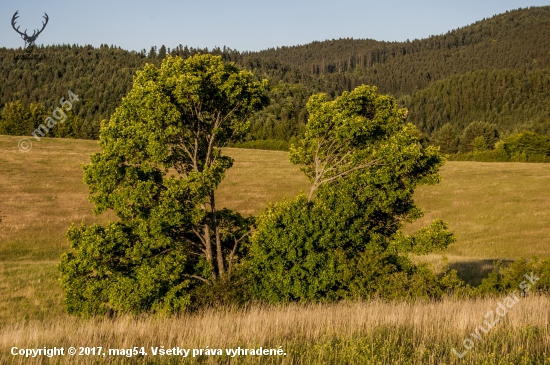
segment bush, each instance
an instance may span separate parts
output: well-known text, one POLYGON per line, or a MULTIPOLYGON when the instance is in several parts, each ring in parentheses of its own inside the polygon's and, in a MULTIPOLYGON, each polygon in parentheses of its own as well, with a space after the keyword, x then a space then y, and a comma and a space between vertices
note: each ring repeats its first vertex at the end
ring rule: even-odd
POLYGON ((143 232, 136 235, 137 227, 130 227, 121 223, 111 223, 105 228, 95 225, 80 228, 73 226, 68 232, 67 237, 75 252, 62 254, 60 266, 62 285, 66 295, 65 304, 69 313, 84 316, 124 313, 154 312, 169 313, 185 309, 191 300, 187 290, 196 285, 186 274, 191 269, 184 248, 175 244, 172 239, 161 239, 143 232), (151 250, 157 250, 163 254, 151 255, 151 250))
MULTIPOLYGON (((252 297, 266 300, 272 303, 294 301, 330 302, 345 299, 364 299, 378 297, 390 299, 407 298, 436 298, 464 290, 464 284, 456 275, 456 271, 447 271, 441 276, 436 275, 425 266, 415 266, 409 259, 393 249, 384 249, 385 241, 381 234, 364 232, 357 217, 346 215, 343 208, 332 205, 317 205, 308 201, 303 194, 296 198, 270 207, 259 219, 258 229, 252 240, 250 260, 248 264, 249 287, 252 297)), ((434 239, 443 232, 444 236, 439 239, 444 247, 451 238, 443 227, 436 226, 435 231, 424 235, 423 239, 434 239)))
POLYGON ((510 162, 511 158, 510 157, 505 150, 501 148, 494 149, 496 150, 477 151, 466 153, 460 153, 449 155, 449 160, 456 161, 468 161, 491 162, 510 162))
POLYGON ((0 134, 15 135, 30 135, 39 124, 44 123, 44 118, 48 117, 45 107, 40 103, 31 103, 28 107, 23 105, 21 101, 15 101, 17 102, 8 103, 3 107, 0 119, 0 134))
POLYGON ((187 311, 192 312, 210 308, 236 308, 243 307, 252 301, 247 285, 246 277, 241 273, 232 276, 231 280, 222 279, 214 282, 210 285, 201 285, 193 287, 189 292, 190 299, 190 303, 186 309, 187 311))
MULTIPOLYGON (((480 285, 472 290, 472 295, 490 295, 507 294, 515 290, 521 291, 519 284, 526 280, 525 274, 532 274, 540 278, 535 285, 531 285, 530 291, 542 293, 550 293, 550 259, 540 262, 537 260, 530 261, 521 259, 514 262, 506 263, 499 261, 495 262, 495 267, 483 281, 480 285)), ((526 283, 531 284, 527 281, 526 283)))

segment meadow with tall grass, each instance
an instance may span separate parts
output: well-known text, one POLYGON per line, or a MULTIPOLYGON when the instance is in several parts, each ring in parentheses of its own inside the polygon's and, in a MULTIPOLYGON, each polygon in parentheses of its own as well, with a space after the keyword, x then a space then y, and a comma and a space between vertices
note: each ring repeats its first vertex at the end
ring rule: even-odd
POLYGON ((95 363, 177 364, 184 363, 227 364, 483 364, 550 364, 550 344, 548 298, 531 296, 521 299, 489 333, 480 332, 481 337, 461 361, 451 349, 463 352, 463 342, 484 320, 484 313, 497 306, 498 298, 488 298, 480 300, 444 300, 437 302, 388 302, 376 300, 368 302, 308 305, 297 304, 267 307, 255 305, 242 309, 225 308, 168 318, 146 316, 83 320, 64 316, 43 321, 22 322, 3 327, 0 337, 0 347, 4 355, 14 346, 21 348, 102 346, 104 351, 110 349, 132 349, 136 346, 145 348, 146 356, 67 356, 49 359, 16 357, 4 358, 4 364, 31 364, 54 363, 64 364, 95 363), (153 356, 151 349, 156 347, 191 349, 221 349, 225 355, 219 356, 172 356, 153 356), (269 348, 282 349, 286 355, 274 356, 227 356, 225 349, 246 349, 269 348))

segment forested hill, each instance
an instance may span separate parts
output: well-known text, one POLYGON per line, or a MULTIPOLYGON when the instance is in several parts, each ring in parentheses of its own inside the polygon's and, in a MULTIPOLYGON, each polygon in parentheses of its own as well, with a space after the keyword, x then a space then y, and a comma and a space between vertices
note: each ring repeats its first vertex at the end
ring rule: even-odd
POLYGON ((391 93, 397 96, 408 94, 425 87, 431 83, 454 75, 482 69, 523 68, 546 68, 550 63, 550 6, 509 12, 487 20, 483 20, 466 27, 452 31, 444 35, 434 36, 426 39, 403 42, 379 42, 372 40, 344 39, 312 43, 304 46, 285 47, 259 52, 256 58, 287 65, 305 74, 320 75, 346 73, 353 84, 358 81, 376 85, 384 92, 391 93))
POLYGON ((273 49, 257 52, 241 52, 229 49, 191 49, 181 46, 172 49, 164 47, 138 52, 128 52, 116 47, 104 45, 99 47, 68 45, 37 48, 31 53, 18 49, 0 49, 0 106, 3 110, 0 133, 13 134, 29 134, 44 115, 48 115, 69 89, 82 97, 65 127, 57 130, 57 137, 97 138, 100 120, 109 117, 131 86, 132 75, 147 62, 158 64, 168 54, 186 57, 198 52, 219 54, 242 67, 252 70, 259 77, 270 79, 272 104, 254 118, 250 138, 288 140, 300 134, 307 117, 304 104, 312 93, 322 91, 334 97, 361 84, 377 85, 381 92, 392 94, 410 111, 410 118, 428 137, 449 121, 459 134, 471 121, 487 121, 495 124, 501 133, 506 134, 518 129, 530 129, 542 133, 550 133, 550 101, 550 6, 511 11, 444 34, 405 42, 381 42, 373 40, 341 39, 273 49))

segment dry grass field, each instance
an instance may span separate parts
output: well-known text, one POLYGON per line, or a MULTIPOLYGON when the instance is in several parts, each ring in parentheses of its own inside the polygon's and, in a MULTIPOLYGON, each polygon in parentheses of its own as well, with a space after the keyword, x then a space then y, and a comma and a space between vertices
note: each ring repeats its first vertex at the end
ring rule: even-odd
MULTIPOLYGON (((282 346, 292 355, 271 361, 291 364, 390 363, 455 363, 449 346, 457 346, 482 320, 484 315, 498 300, 466 301, 417 304, 378 302, 307 307, 253 308, 245 312, 207 313, 173 319, 151 318, 92 321, 77 320, 64 314, 56 267, 60 254, 68 249, 64 234, 72 222, 103 223, 115 218, 111 214, 93 217, 91 204, 87 200, 87 187, 83 184, 81 167, 98 148, 96 141, 45 139, 35 142, 31 151, 25 154, 17 149, 18 137, 0 136, 0 323, 0 363, 12 363, 5 350, 10 346, 68 346, 74 338, 82 339, 78 346, 166 346, 223 348, 233 346, 282 346)), ((494 259, 511 259, 550 256, 550 164, 448 162, 441 171, 444 180, 438 185, 418 188, 415 199, 426 212, 426 217, 406 228, 409 232, 436 218, 445 219, 458 241, 445 253, 451 266, 470 282, 475 283, 490 270, 494 259)), ((286 152, 229 149, 225 152, 236 160, 219 190, 220 204, 246 214, 259 214, 268 204, 307 190, 309 184, 296 167, 290 164, 286 152)), ((487 335, 488 340, 479 343, 462 363, 550 363, 548 340, 548 298, 527 298, 503 324, 487 335), (500 357, 503 348, 511 357, 500 357)), ((269 359, 239 358, 218 360, 222 363, 264 363, 269 359)), ((437 269, 442 266, 442 255, 434 254, 417 259, 429 262, 437 269)), ((120 363, 141 363, 144 359, 120 359, 120 363)), ((43 363, 26 360, 20 363, 43 363)))
POLYGON ((434 219, 440 217, 446 221, 457 238, 457 244, 449 250, 449 254, 463 257, 482 258, 505 258, 514 259, 522 256, 528 258, 534 255, 549 257, 550 250, 550 164, 459 162, 458 162, 447 162, 441 172, 444 181, 435 186, 424 186, 419 188, 416 194, 416 200, 426 212, 425 217, 415 223, 415 227, 419 227, 434 219))
POLYGON ((142 346, 148 355, 129 358, 122 356, 67 356, 48 359, 27 359, 23 357, 6 356, 4 364, 119 364, 183 364, 192 363, 215 364, 359 364, 550 364, 550 317, 548 299, 534 296, 520 299, 494 328, 474 339, 474 345, 461 361, 454 353, 453 348, 460 354, 465 351, 462 344, 483 323, 485 313, 497 307, 498 299, 468 300, 446 300, 439 302, 393 302, 373 301, 366 303, 343 303, 324 305, 265 307, 253 306, 249 309, 212 311, 172 318, 128 317, 114 319, 81 320, 62 316, 56 319, 5 326, 0 333, 0 355, 9 353, 12 347, 25 348, 102 346, 105 353, 110 349, 131 349, 142 346), (163 346, 166 350, 177 346, 184 349, 222 349, 222 356, 181 356, 153 356, 151 348, 163 346), (256 349, 260 347, 283 350, 286 356, 226 356, 225 349, 256 349))

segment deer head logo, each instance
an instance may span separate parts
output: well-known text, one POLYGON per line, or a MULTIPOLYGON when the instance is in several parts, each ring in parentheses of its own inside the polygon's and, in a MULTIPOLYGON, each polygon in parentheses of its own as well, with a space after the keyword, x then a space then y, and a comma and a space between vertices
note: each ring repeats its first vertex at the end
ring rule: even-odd
POLYGON ((34 43, 36 40, 39 34, 43 31, 47 24, 49 19, 48 15, 45 12, 44 20, 45 18, 45 22, 43 22, 43 25, 41 30, 34 30, 33 34, 31 36, 27 35, 27 31, 26 29, 23 33, 19 31, 19 27, 18 25, 16 29, 16 20, 19 16, 18 15, 18 11, 16 11, 12 18, 12 26, 15 31, 20 34, 25 43, 26 48, 27 46, 31 47, 35 45, 34 43))

